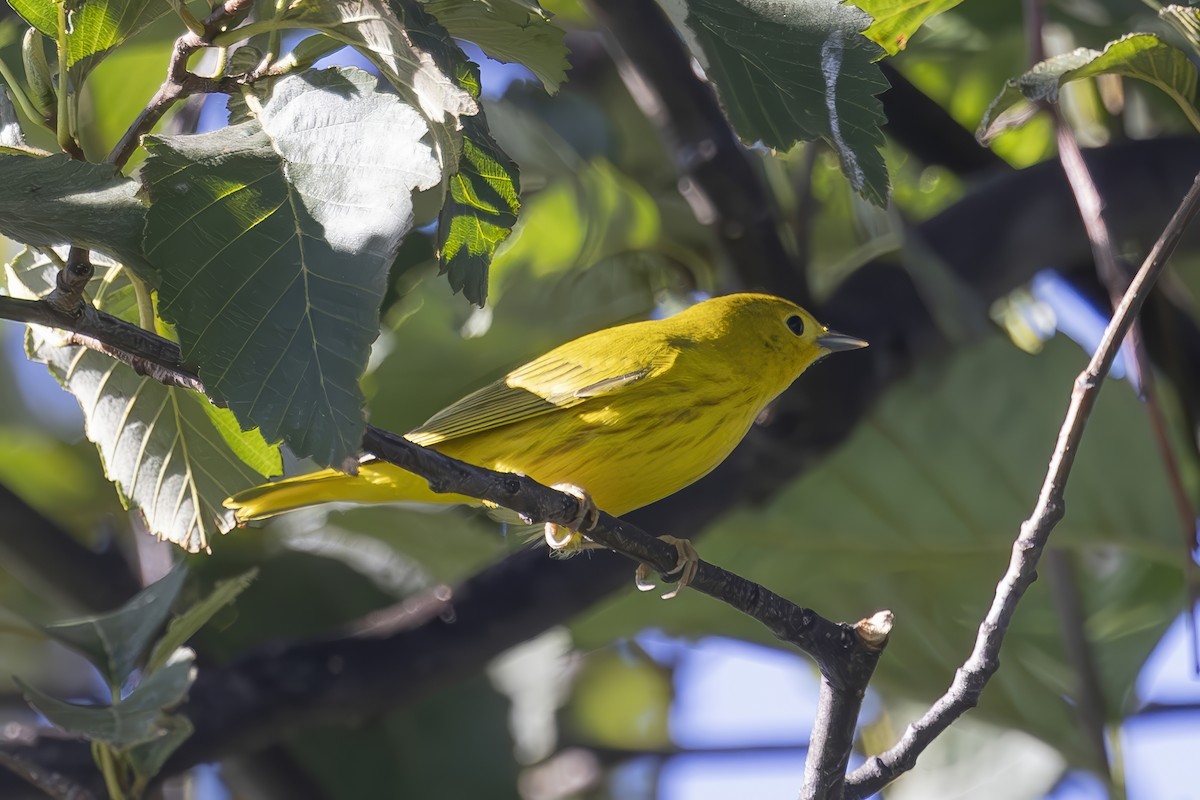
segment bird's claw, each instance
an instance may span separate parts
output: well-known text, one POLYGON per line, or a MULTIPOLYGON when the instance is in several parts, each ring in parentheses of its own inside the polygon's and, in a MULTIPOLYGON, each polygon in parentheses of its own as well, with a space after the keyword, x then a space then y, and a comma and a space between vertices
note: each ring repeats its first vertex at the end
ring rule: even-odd
MULTIPOLYGON (((663 595, 663 600, 669 600, 675 597, 687 586, 693 581, 698 572, 699 562, 699 555, 689 540, 666 535, 657 538, 674 546, 677 553, 677 563, 667 574, 679 573, 678 581, 674 589, 663 595)), ((640 591, 649 591, 655 589, 655 584, 649 579, 652 568, 647 563, 639 565, 635 574, 635 584, 640 591)))
POLYGON ((564 556, 572 555, 586 547, 585 539, 581 534, 593 530, 599 519, 599 510, 588 492, 582 488, 573 484, 556 484, 550 488, 572 495, 579 501, 577 514, 568 524, 564 525, 549 522, 545 524, 544 532, 546 544, 557 554, 564 556))

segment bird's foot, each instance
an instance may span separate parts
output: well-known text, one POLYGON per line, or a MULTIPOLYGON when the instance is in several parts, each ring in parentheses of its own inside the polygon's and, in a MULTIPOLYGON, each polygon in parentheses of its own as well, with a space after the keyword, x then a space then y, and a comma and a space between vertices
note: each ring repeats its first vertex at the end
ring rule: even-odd
MULTIPOLYGON (((697 574, 699 565, 699 555, 689 540, 665 535, 658 538, 674 546, 677 552, 677 563, 668 574, 679 573, 679 577, 675 588, 662 596, 664 600, 674 599, 684 588, 690 584, 697 574)), ((648 579, 652 569, 647 563, 639 565, 635 574, 635 581, 637 588, 641 591, 649 591, 655 589, 655 584, 648 579)))
POLYGON ((599 518, 599 510, 587 491, 573 484, 556 484, 550 488, 572 495, 578 500, 578 513, 566 526, 549 522, 545 524, 545 541, 556 556, 568 557, 588 548, 591 543, 582 535, 595 528, 599 518))

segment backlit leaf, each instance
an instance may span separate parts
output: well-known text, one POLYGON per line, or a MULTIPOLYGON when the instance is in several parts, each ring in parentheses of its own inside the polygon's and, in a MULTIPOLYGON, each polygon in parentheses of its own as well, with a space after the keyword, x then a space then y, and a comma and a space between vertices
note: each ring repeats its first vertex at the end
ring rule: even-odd
POLYGON ((1024 101, 1057 103, 1060 88, 1073 81, 1107 74, 1118 75, 1148 82, 1162 90, 1176 102, 1196 127, 1200 130, 1200 117, 1195 106, 1197 81, 1196 67, 1184 52, 1153 34, 1131 34, 1109 43, 1103 51, 1082 48, 1045 60, 1017 78, 1009 80, 1001 93, 987 109, 976 134, 981 143, 988 144, 997 136, 1015 125, 1014 117, 1006 112, 1024 101))
POLYGON ((880 45, 891 55, 895 55, 906 47, 913 34, 928 18, 959 5, 963 0, 854 0, 853 4, 871 16, 874 20, 864 32, 865 36, 880 45))
MULTIPOLYGON (((83 62, 85 71, 95 65, 103 55, 159 18, 171 12, 171 6, 163 0, 80 0, 69 5, 67 42, 68 66, 74 66, 83 62)), ((58 3, 53 0, 9 0, 9 5, 31 25, 52 41, 56 41, 58 29, 58 3)))
POLYGON ((563 30, 554 25, 536 3, 517 2, 513 0, 432 0, 425 4, 429 12, 455 37, 473 42, 494 59, 522 64, 535 74, 549 92, 554 93, 566 79, 568 64, 563 30))
MULTIPOLYGON (((79 346, 63 346, 62 334, 38 328, 32 330, 26 347, 31 358, 46 363, 59 382, 77 398, 83 411, 87 436, 99 449, 108 479, 114 482, 126 505, 141 508, 151 532, 192 552, 206 549, 216 533, 233 527, 232 513, 221 505, 224 498, 283 470, 278 447, 268 444, 257 431, 242 432, 229 409, 213 408, 207 398, 191 390, 169 387, 104 354, 79 346)), ((97 273, 88 290, 98 308, 132 322, 138 318, 134 289, 119 266, 97 261, 97 273)), ((44 258, 25 252, 8 267, 8 289, 13 295, 34 298, 51 290, 57 267, 44 258)))

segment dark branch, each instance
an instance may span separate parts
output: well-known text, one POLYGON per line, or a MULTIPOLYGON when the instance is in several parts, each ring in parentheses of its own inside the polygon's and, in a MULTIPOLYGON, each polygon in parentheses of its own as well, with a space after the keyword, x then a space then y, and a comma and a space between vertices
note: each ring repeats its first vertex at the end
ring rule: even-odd
POLYGON ((804 783, 800 795, 801 800, 840 800, 855 739, 856 728, 866 691, 892 627, 893 619, 891 612, 881 612, 871 618, 862 620, 855 626, 856 633, 867 645, 851 655, 848 667, 853 679, 837 686, 822 675, 815 719, 805 763, 804 783))
POLYGON ((813 305, 805 273, 783 243, 773 203, 746 152, 732 130, 710 86, 693 73, 691 56, 659 5, 638 0, 594 0, 588 4, 594 16, 609 32, 608 40, 626 87, 647 118, 658 127, 675 159, 680 179, 680 190, 699 220, 710 226, 725 257, 750 288, 765 289, 807 306, 813 305))
POLYGON ((5 521, 0 527, 0 549, 10 572, 20 578, 35 580, 41 586, 48 587, 53 595, 63 598, 77 610, 100 611, 113 609, 125 602, 142 587, 121 553, 111 544, 99 552, 87 548, 70 534, 29 505, 5 486, 0 485, 0 518, 5 521))

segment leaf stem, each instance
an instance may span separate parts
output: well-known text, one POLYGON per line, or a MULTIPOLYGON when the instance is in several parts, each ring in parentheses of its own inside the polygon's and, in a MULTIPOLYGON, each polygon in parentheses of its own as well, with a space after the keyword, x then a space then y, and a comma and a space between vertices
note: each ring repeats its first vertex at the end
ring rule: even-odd
POLYGON ((148 288, 145 283, 130 269, 126 267, 125 272, 134 290, 138 310, 140 327, 150 331, 155 331, 155 316, 152 299, 148 288))
POLYGON ((269 19, 252 22, 217 34, 209 41, 212 46, 225 47, 243 41, 257 35, 275 33, 283 27, 291 27, 286 25, 281 25, 276 19, 269 19))
POLYGON ((67 36, 67 14, 65 1, 56 3, 58 19, 56 42, 56 48, 58 63, 58 77, 59 81, 57 97, 58 101, 56 127, 58 145, 65 152, 69 153, 79 150, 72 137, 70 105, 70 82, 68 61, 69 55, 67 36))
POLYGON ((24 113, 30 120, 40 125, 48 130, 52 130, 41 113, 35 108, 22 88, 7 63, 0 59, 0 76, 8 88, 11 95, 24 113))

